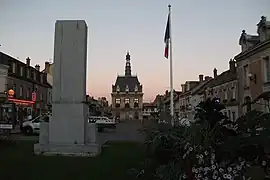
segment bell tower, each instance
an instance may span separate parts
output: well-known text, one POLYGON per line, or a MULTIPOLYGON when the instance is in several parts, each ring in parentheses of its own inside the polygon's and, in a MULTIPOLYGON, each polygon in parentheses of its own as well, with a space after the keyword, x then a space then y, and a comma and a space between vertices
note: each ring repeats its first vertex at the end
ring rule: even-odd
POLYGON ((126 57, 125 73, 125 76, 131 76, 131 69, 130 56, 129 52, 127 52, 126 57))

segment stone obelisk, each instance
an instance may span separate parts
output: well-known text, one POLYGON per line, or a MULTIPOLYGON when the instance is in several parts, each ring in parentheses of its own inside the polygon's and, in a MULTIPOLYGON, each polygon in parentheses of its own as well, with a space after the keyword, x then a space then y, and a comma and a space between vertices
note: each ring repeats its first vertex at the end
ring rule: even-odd
POLYGON ((69 155, 92 156, 99 154, 101 150, 100 146, 96 142, 96 130, 95 125, 88 123, 87 113, 88 109, 86 102, 86 78, 87 56, 87 26, 85 20, 58 20, 55 25, 54 56, 53 79, 53 92, 52 117, 49 123, 41 123, 41 129, 39 143, 35 145, 34 149, 36 154, 56 154, 69 155))

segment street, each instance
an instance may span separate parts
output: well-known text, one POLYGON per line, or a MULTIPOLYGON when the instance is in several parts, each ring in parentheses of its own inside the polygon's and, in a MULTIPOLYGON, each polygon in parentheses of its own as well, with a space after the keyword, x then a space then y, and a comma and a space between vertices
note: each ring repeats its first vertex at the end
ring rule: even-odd
MULTIPOLYGON (((128 121, 117 124, 117 125, 116 129, 107 129, 103 131, 105 132, 100 132, 98 133, 97 142, 101 143, 99 144, 103 144, 107 141, 137 141, 142 142, 144 138, 143 137, 138 130, 141 128, 141 124, 140 121, 132 120, 133 121, 128 121)), ((26 136, 22 134, 13 134, 11 138, 13 139, 11 140, 25 140, 38 141, 38 135, 26 136)))

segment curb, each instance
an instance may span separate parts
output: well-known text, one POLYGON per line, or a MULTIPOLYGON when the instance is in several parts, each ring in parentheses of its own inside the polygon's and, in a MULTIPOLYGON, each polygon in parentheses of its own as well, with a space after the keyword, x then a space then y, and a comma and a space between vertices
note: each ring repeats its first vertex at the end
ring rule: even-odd
POLYGON ((10 134, 22 134, 22 132, 10 132, 10 134))

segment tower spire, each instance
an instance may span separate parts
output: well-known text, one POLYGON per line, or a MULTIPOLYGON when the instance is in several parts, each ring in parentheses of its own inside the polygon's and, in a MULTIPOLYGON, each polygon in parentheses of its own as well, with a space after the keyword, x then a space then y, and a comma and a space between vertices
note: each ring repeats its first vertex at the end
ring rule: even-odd
POLYGON ((127 51, 126 58, 125 72, 125 76, 131 76, 131 69, 130 56, 129 51, 127 51))

